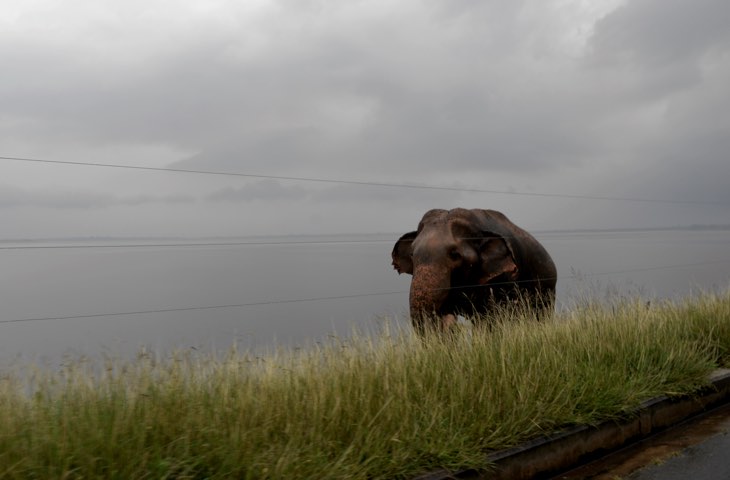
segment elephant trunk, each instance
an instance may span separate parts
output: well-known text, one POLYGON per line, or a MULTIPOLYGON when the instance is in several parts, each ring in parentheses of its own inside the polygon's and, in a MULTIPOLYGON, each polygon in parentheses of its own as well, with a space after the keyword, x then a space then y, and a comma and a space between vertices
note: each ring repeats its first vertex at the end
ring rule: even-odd
POLYGON ((417 266, 413 274, 410 291, 410 306, 411 320, 416 331, 423 335, 428 330, 437 329, 442 330, 446 325, 436 324, 439 320, 439 310, 449 294, 450 282, 450 272, 446 269, 431 265, 417 266))

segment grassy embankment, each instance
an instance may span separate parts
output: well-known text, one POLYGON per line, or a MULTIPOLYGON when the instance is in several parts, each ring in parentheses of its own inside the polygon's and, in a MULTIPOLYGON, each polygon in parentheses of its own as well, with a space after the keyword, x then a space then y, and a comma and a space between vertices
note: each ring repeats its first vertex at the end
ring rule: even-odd
POLYGON ((589 424, 626 415, 643 400, 658 394, 680 395, 701 388, 713 367, 730 364, 730 294, 648 308, 641 302, 611 308, 580 308, 543 323, 511 319, 487 333, 466 328, 452 340, 423 343, 407 334, 387 334, 375 341, 362 338, 306 350, 257 358, 235 351, 221 358, 192 352, 161 359, 142 354, 133 362, 109 361, 101 373, 92 374, 93 367, 80 360, 56 372, 40 369, 21 377, 4 374, 0 382, 0 478, 383 478, 406 477, 438 467, 484 466, 485 451, 506 447, 570 424, 589 424))

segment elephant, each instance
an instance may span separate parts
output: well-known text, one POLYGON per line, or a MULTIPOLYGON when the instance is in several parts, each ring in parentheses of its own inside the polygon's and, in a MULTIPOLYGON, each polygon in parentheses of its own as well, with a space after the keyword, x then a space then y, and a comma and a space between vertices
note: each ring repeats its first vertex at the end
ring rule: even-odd
POLYGON ((448 332, 457 321, 457 315, 472 316, 472 322, 476 318, 487 318, 502 306, 523 305, 536 312, 538 318, 553 311, 557 276, 555 264, 543 246, 530 234, 513 223, 503 214, 494 210, 457 208, 452 210, 434 209, 424 214, 416 230, 402 235, 392 249, 392 265, 397 272, 412 275, 409 300, 411 321, 416 331, 422 335, 429 331, 448 332))

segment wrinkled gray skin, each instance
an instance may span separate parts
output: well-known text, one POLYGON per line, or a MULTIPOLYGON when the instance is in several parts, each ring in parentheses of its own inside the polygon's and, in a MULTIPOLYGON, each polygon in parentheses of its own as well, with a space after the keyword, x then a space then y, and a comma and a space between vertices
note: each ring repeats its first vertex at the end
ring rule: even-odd
POLYGON ((396 243, 392 252, 392 265, 399 272, 413 275, 410 291, 410 307, 411 319, 416 330, 422 334, 429 330, 446 331, 455 323, 457 315, 487 315, 500 305, 514 305, 520 298, 528 307, 536 309, 537 316, 552 311, 557 277, 555 265, 544 247, 531 235, 515 225, 501 213, 493 210, 465 209, 442 210, 436 209, 425 213, 416 231, 404 234, 396 243))

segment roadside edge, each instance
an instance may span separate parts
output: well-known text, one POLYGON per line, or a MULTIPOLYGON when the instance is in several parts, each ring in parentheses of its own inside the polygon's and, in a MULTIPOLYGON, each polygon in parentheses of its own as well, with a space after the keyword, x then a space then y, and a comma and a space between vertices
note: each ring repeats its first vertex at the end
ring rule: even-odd
POLYGON ((413 480, 439 480, 487 478, 498 480, 523 480, 549 477, 567 469, 573 468, 643 439, 710 409, 730 402, 730 369, 718 369, 710 375, 708 385, 692 395, 672 398, 661 396, 643 402, 629 420, 621 421, 607 421, 595 426, 576 426, 526 442, 518 446, 489 454, 486 459, 495 466, 493 471, 481 472, 471 469, 457 471, 439 470, 419 476, 413 480))

